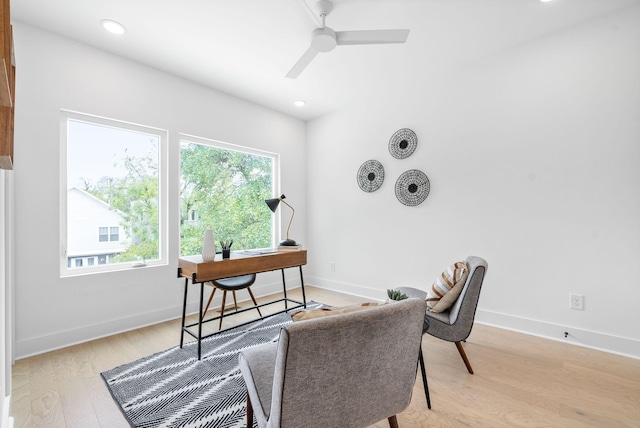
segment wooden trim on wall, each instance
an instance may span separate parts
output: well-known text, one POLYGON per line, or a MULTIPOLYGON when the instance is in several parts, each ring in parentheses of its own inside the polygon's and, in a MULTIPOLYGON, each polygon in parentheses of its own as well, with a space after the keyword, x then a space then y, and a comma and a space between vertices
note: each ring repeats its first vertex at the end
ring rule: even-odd
POLYGON ((13 169, 14 157, 14 117, 15 95, 15 62, 13 48, 13 42, 12 29, 10 19, 10 0, 2 0, 2 5, 0 8, 0 168, 5 169, 13 169))

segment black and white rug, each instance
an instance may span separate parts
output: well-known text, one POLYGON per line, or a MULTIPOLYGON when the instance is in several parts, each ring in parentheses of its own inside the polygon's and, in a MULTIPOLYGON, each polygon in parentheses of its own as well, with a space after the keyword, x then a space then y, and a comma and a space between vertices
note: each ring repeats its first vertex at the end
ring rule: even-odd
MULTIPOLYGON (((205 427, 228 428, 245 426, 246 398, 246 388, 238 364, 238 354, 240 350, 277 340, 281 327, 291 322, 290 314, 282 313, 242 326, 227 330, 202 341, 202 359, 197 361, 197 344, 193 342, 155 354, 101 373, 114 399, 118 404, 131 426, 148 428, 165 427, 205 427)), ((317 303, 309 303, 307 307, 318 307, 317 303)))

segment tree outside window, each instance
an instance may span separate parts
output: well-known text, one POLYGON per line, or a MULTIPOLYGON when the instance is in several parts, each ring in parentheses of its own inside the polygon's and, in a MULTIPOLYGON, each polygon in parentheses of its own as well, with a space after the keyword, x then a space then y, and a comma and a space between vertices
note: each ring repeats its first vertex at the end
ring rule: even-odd
POLYGON ((160 199, 161 183, 166 182, 166 171, 160 171, 161 157, 166 147, 166 132, 147 127, 64 111, 63 161, 65 168, 62 199, 65 207, 61 233, 65 258, 69 260, 78 258, 97 259, 97 264, 71 265, 63 261, 62 274, 68 273, 66 269, 79 268, 86 270, 94 267, 125 263, 142 259, 146 262, 162 262, 167 252, 159 245, 167 239, 160 236, 162 222, 166 221, 160 213, 163 209, 161 203, 166 204, 166 196, 160 199), (96 230, 99 234, 96 244, 96 230))
MULTIPOLYGON (((66 174, 62 177, 63 216, 61 226, 63 257, 60 274, 65 275, 80 271, 94 271, 110 270, 110 266, 135 261, 166 262, 166 236, 160 236, 166 228, 166 186, 167 172, 161 169, 163 152, 166 156, 166 131, 69 112, 63 112, 62 160, 66 174)), ((180 160, 181 173, 180 178, 180 255, 200 254, 205 229, 212 228, 216 242, 233 240, 233 250, 273 247, 275 238, 273 215, 264 202, 277 193, 278 155, 195 137, 185 138, 181 141, 180 160)))
POLYGON ((206 143, 183 140, 181 144, 181 184, 180 255, 200 254, 205 229, 212 228, 218 249, 220 240, 234 240, 232 250, 263 248, 270 247, 273 241, 272 214, 263 201, 272 197, 275 186, 276 155, 259 152, 242 151, 242 148, 209 141, 206 143))

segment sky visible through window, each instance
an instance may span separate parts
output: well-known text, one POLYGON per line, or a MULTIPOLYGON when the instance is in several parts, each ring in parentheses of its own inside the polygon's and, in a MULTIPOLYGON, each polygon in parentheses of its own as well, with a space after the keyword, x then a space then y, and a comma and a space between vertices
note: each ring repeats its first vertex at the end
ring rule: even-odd
POLYGON ((150 261, 160 260, 161 205, 160 198, 160 147, 163 136, 160 131, 131 124, 109 121, 99 118, 89 117, 85 120, 67 116, 65 149, 66 182, 64 187, 66 204, 63 244, 66 261, 63 271, 68 268, 90 266, 89 260, 98 257, 99 265, 126 263, 139 260, 150 261), (83 192, 69 190, 75 187, 83 192))
POLYGON ((115 128, 103 125, 72 120, 68 120, 67 159, 67 188, 76 187, 85 189, 85 182, 96 183, 101 177, 123 178, 127 172, 123 164, 123 159, 126 155, 138 158, 149 156, 157 160, 158 136, 135 131, 115 128))

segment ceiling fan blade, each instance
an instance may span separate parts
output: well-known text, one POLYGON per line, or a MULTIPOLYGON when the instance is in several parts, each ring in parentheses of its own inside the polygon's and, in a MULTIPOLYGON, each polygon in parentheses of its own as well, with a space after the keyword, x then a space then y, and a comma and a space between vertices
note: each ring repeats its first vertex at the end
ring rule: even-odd
POLYGON ((301 73, 317 55, 318 53, 317 51, 310 47, 302 56, 296 63, 292 68, 286 75, 286 77, 294 79, 298 77, 301 73))
POLYGON ((410 29, 397 29, 395 30, 369 30, 347 31, 340 31, 336 32, 338 45, 351 45, 376 44, 405 43, 409 34, 410 29))

